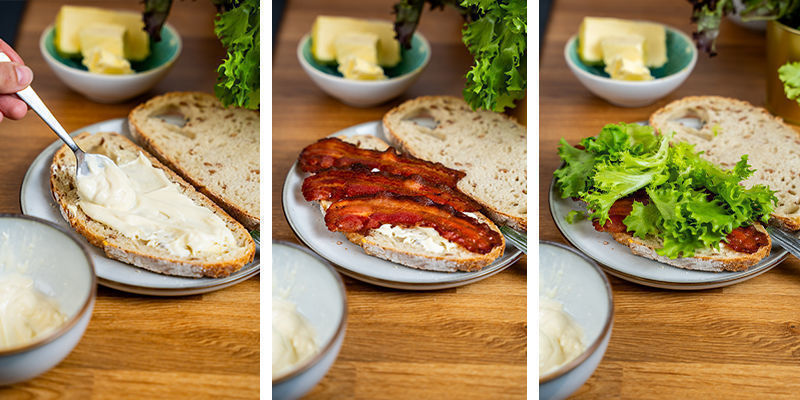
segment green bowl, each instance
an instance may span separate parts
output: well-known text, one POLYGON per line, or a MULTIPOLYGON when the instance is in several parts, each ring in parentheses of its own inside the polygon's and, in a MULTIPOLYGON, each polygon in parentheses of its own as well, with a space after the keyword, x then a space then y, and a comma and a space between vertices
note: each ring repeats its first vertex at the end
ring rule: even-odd
MULTIPOLYGON (((666 26, 666 35, 667 63, 661 67, 655 68, 649 68, 652 76, 656 79, 664 78, 677 73, 691 65, 693 56, 696 52, 694 44, 688 36, 673 28, 666 26)), ((570 42, 568 53, 571 60, 577 67, 591 74, 610 79, 609 74, 604 71, 605 64, 591 65, 583 62, 578 54, 578 39, 570 42)))
MULTIPOLYGON (((427 42, 419 34, 415 34, 412 38, 411 48, 407 49, 401 48, 401 62, 394 67, 384 68, 384 73, 388 79, 396 78, 411 73, 425 65, 430 55, 430 48, 427 42)), ((304 41, 302 47, 302 55, 309 65, 319 71, 332 76, 344 77, 338 70, 338 64, 330 64, 317 61, 313 56, 311 52, 311 40, 309 36, 309 39, 304 41)))
MULTIPOLYGON (((131 68, 137 73, 145 72, 159 67, 174 59, 180 51, 180 40, 175 30, 164 26, 161 31, 162 40, 158 42, 150 42, 150 55, 145 59, 141 61, 131 61, 131 68)), ((55 29, 50 28, 45 31, 44 44, 44 48, 51 57, 66 66, 88 72, 88 69, 81 63, 82 59, 79 57, 72 58, 64 56, 57 51, 54 43, 55 29)))

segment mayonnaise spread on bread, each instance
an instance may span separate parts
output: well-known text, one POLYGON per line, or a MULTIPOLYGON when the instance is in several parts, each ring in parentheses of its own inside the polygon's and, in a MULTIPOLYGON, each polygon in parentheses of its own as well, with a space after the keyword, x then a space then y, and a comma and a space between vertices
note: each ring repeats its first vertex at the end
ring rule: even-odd
POLYGON ((313 330, 307 321, 297 310, 294 303, 278 298, 273 297, 272 302, 272 374, 273 378, 278 376, 317 353, 318 349, 313 330))
POLYGON ((563 309, 563 305, 559 302, 550 298, 540 296, 539 301, 539 374, 542 376, 579 356, 585 349, 582 330, 575 322, 563 309))
POLYGON ((439 254, 450 252, 458 248, 458 245, 442 237, 435 229, 427 227, 419 227, 407 228, 388 224, 384 224, 374 230, 375 232, 392 238, 398 242, 401 242, 409 245, 418 246, 430 253, 439 254))
POLYGON ((33 280, 28 277, 15 273, 0 277, 0 348, 16 347, 31 342, 40 336, 48 333, 65 323, 65 317, 60 311, 54 301, 35 289, 33 280))
POLYGON ((236 243, 234 236, 223 220, 209 209, 195 204, 190 198, 180 192, 178 185, 170 181, 163 170, 153 167, 149 159, 140 152, 137 158, 118 166, 112 162, 98 162, 96 158, 88 158, 90 174, 77 178, 78 204, 89 217, 110 227, 133 240, 139 240, 150 246, 162 248, 175 255, 182 256, 221 253, 227 248, 235 247, 236 243))

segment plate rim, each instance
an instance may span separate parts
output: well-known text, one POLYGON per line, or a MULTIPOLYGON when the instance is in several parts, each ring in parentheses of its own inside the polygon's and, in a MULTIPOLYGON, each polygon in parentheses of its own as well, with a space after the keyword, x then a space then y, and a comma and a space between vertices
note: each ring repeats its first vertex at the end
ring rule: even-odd
MULTIPOLYGON (((742 274, 714 280, 699 282, 679 282, 641 277, 618 269, 599 260, 593 253, 588 251, 565 234, 561 222, 557 220, 554 210, 555 186, 555 179, 551 173, 548 194, 548 206, 551 218, 562 237, 577 249, 594 260, 608 273, 618 278, 641 285, 663 289, 678 290, 704 290, 728 286, 754 278, 770 270, 785 260, 789 252, 781 248, 782 253, 777 256, 770 262, 764 265, 751 267, 742 274)), ((658 261, 647 259, 671 268, 678 268, 658 261)), ((699 271, 684 269, 690 273, 699 271)))
MULTIPOLYGON (((284 217, 297 238, 310 249, 332 264, 340 273, 354 279, 373 285, 395 289, 423 291, 444 289, 457 287, 473 283, 490 277, 506 269, 522 257, 522 252, 511 244, 506 241, 506 252, 510 247, 513 252, 508 258, 497 265, 485 267, 473 275, 463 276, 459 278, 446 280, 438 282, 424 282, 416 283, 399 280, 386 279, 373 277, 350 269, 346 266, 340 265, 329 258, 305 237, 300 234, 296 225, 297 221, 293 221, 286 207, 287 192, 289 192, 289 176, 297 171, 298 163, 296 159, 284 178, 281 193, 281 200, 284 217)), ((373 126, 373 124, 379 132, 383 122, 379 120, 373 120, 346 127, 324 137, 333 137, 346 135, 346 131, 352 131, 362 127, 373 126)), ((376 259, 390 263, 392 262, 378 258, 376 259)), ((393 263, 404 268, 410 268, 399 264, 393 263)), ((419 270, 423 272, 436 272, 432 271, 419 270)), ((384 139, 379 135, 375 136, 384 139)))
MULTIPOLYGON (((182 287, 157 287, 136 285, 117 281, 108 277, 103 277, 97 274, 97 282, 102 285, 113 289, 129 293, 153 296, 182 296, 206 293, 222 289, 242 282, 260 273, 260 250, 257 246, 253 261, 241 269, 245 268, 251 264, 255 264, 235 277, 216 278, 222 281, 211 281, 202 285, 182 287)), ((29 185, 34 174, 33 167, 43 159, 50 157, 62 144, 62 140, 58 139, 43 148, 36 156, 28 167, 21 183, 19 197, 21 214, 42 218, 31 214, 26 204, 29 200, 25 194, 24 188, 29 185)), ((122 128, 118 133, 132 140, 132 136, 126 124, 128 118, 120 117, 97 122, 77 129, 68 134, 73 137, 83 132, 97 129, 97 126, 106 124, 119 123, 122 128)), ((184 279, 194 279, 192 278, 161 274, 115 260, 111 259, 104 255, 99 255, 101 257, 147 273, 155 274, 160 277, 184 279)), ((43 195, 49 204, 53 203, 52 194, 48 192, 43 195)), ((44 159, 44 171, 49 171, 49 167, 44 159)), ((74 232, 73 228, 67 223, 69 229, 74 232)), ((95 247, 87 242, 87 246, 95 247)), ((90 252, 90 257, 95 255, 90 252)))

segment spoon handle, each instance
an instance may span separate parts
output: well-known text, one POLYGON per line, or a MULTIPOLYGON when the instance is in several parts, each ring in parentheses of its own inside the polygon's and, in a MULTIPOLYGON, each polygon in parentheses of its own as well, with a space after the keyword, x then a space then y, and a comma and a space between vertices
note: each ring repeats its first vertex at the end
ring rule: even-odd
MULTIPOLYGON (((57 120, 32 88, 29 86, 24 89, 16 93, 24 102, 28 104, 31 108, 74 152, 82 151, 57 120)), ((9 62, 11 61, 5 53, 0 52, 0 62, 9 62)))

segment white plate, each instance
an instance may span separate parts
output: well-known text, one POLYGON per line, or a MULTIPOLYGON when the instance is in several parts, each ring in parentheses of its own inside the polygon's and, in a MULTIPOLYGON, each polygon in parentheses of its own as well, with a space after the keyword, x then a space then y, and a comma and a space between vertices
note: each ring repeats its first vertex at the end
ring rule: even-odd
MULTIPOLYGON (((102 250, 84 240, 94 263, 99 283, 118 290, 140 294, 162 296, 178 296, 204 293, 221 289, 243 281, 257 274, 260 269, 260 253, 257 247, 255 260, 238 271, 225 278, 187 278, 164 275, 152 272, 127 264, 106 258, 102 250)), ((49 179, 49 168, 53 155, 63 143, 59 139, 41 152, 32 163, 23 180, 20 196, 21 207, 24 214, 39 217, 70 229, 69 225, 63 218, 50 192, 49 179)), ((82 132, 96 133, 103 131, 117 132, 130 138, 127 119, 121 118, 101 122, 76 130, 73 135, 82 132)))
POLYGON ((770 254, 754 266, 744 271, 736 272, 707 272, 682 269, 632 254, 628 247, 616 242, 609 234, 596 231, 588 219, 583 219, 572 224, 567 223, 565 219, 569 211, 582 209, 578 202, 569 199, 562 199, 556 194, 554 180, 550 184, 549 199, 551 215, 562 234, 571 244, 601 264, 604 270, 610 274, 629 281, 643 285, 667 289, 684 290, 708 289, 727 286, 753 278, 769 270, 787 257, 788 252, 774 243, 770 254))
MULTIPOLYGON (((286 219, 298 238, 314 251, 333 263, 341 273, 359 280, 381 286, 410 290, 433 290, 461 286, 484 279, 501 271, 515 262, 523 253, 507 242, 504 254, 488 266, 477 272, 438 272, 421 270, 410 268, 368 255, 358 246, 348 241, 343 234, 329 231, 326 227, 321 213, 316 203, 305 201, 300 190, 304 178, 309 175, 302 172, 296 162, 288 173, 283 187, 282 200, 286 219)), ((383 133, 380 120, 357 125, 335 133, 332 136, 374 135, 388 142, 383 133)))

